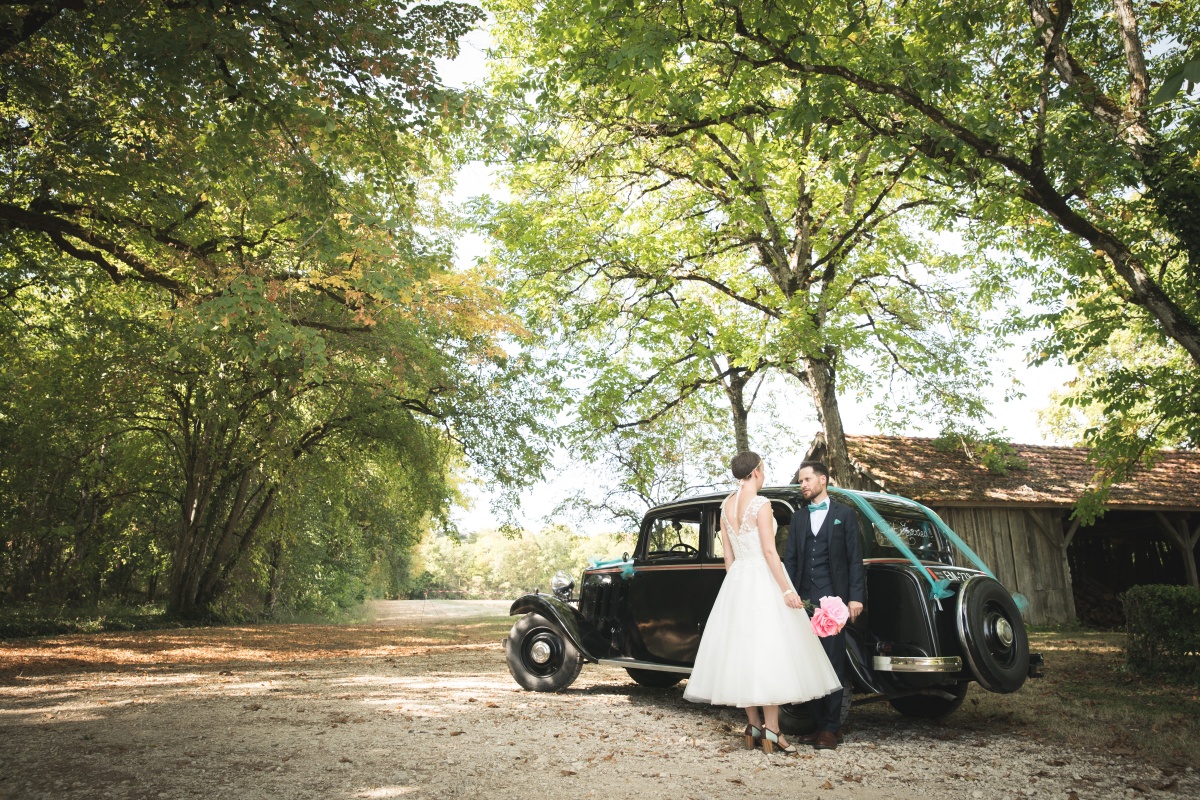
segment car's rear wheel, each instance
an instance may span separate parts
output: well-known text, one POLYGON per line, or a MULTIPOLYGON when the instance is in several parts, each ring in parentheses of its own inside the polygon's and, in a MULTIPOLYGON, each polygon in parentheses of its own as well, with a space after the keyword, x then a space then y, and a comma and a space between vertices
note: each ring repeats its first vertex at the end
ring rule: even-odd
POLYGON ((1007 590, 994 579, 980 576, 965 581, 959 590, 957 613, 958 636, 972 672, 981 686, 991 692, 1010 693, 1020 689, 1028 674, 1029 654, 1028 639, 1020 612, 1007 590))
POLYGON ((687 676, 685 674, 653 670, 626 668, 627 673, 638 684, 645 687, 662 689, 671 687, 677 684, 687 676))
POLYGON ((510 672, 519 685, 528 690, 543 692, 557 692, 569 686, 581 672, 583 660, 577 648, 563 635, 561 631, 544 617, 535 613, 528 613, 514 624, 506 641, 506 658, 510 672))
POLYGON ((957 710, 962 704, 969 688, 969 681, 950 686, 940 687, 927 693, 917 694, 889 699, 890 705, 901 714, 910 717, 936 720, 943 718, 957 710))
MULTIPOLYGON (((812 733, 816 728, 816 722, 810 711, 810 707, 808 703, 784 704, 779 706, 779 716, 781 732, 786 734, 801 735, 812 733)), ((853 698, 853 685, 844 687, 842 698, 841 720, 840 725, 845 726, 849 717, 853 698)))

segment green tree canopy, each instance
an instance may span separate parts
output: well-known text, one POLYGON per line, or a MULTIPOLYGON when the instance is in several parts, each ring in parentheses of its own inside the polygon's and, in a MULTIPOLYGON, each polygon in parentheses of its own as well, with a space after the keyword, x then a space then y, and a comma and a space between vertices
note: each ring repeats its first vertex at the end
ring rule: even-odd
POLYGON ((114 573, 113 547, 138 551, 140 589, 165 575, 169 608, 182 616, 211 612, 255 564, 321 565, 300 543, 320 529, 322 548, 348 535, 357 555, 326 562, 364 570, 363 552, 410 547, 455 493, 450 471, 466 458, 502 486, 515 486, 537 473, 545 448, 540 387, 529 380, 528 360, 514 354, 524 333, 506 311, 492 275, 453 266, 448 214, 442 206, 458 130, 467 120, 467 97, 438 87, 432 58, 450 53, 481 12, 461 4, 297 2, 167 4, 79 2, 6 5, 0 12, 0 84, 8 142, 0 216, 0 340, 8 357, 0 381, 0 436, 7 444, 0 488, 8 532, 0 559, 14 597, 114 573), (371 536, 364 522, 388 520, 388 509, 347 495, 373 491, 407 505, 409 529, 371 536))
POLYGON ((797 110, 810 91, 807 79, 783 69, 750 69, 735 61, 721 42, 699 40, 679 16, 682 7, 574 4, 495 2, 499 51, 492 87, 525 115, 514 122, 513 202, 493 216, 493 231, 503 246, 496 256, 518 280, 535 311, 588 324, 624 327, 624 345, 598 347, 597 358, 613 357, 590 402, 606 406, 610 416, 649 380, 673 385, 666 402, 721 383, 736 409, 732 378, 768 369, 791 374, 808 387, 830 440, 833 471, 844 480, 851 472, 838 405, 839 390, 872 388, 911 413, 929 406, 969 415, 982 413, 975 390, 987 371, 977 340, 978 322, 946 280, 961 261, 911 233, 917 214, 936 205, 911 168, 920 153, 891 143, 866 125, 797 110), (892 381, 916 388, 907 394, 883 387, 892 381))

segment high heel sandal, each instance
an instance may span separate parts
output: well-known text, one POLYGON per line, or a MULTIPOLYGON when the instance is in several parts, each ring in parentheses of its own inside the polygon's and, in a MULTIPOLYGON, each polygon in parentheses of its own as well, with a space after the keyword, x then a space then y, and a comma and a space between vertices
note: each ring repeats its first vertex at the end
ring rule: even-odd
POLYGON ((780 742, 780 733, 764 727, 762 744, 764 752, 769 754, 776 750, 786 755, 794 755, 798 752, 796 747, 793 743, 784 747, 780 742))
POLYGON ((745 729, 744 733, 746 749, 754 749, 756 745, 761 743, 763 739, 763 730, 755 725, 748 724, 745 729))

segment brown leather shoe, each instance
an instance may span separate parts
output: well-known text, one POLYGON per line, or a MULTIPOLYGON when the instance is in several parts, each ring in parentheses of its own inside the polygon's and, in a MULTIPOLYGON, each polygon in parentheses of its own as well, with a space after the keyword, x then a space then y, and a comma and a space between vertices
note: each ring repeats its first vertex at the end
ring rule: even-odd
MULTIPOLYGON (((793 741, 810 746, 814 744, 821 732, 815 731, 805 735, 794 735, 791 737, 793 741)), ((844 742, 843 730, 839 728, 834 734, 838 745, 844 742)))
POLYGON ((835 733, 827 731, 819 731, 813 742, 813 747, 818 750, 833 750, 837 748, 838 744, 838 739, 835 733))

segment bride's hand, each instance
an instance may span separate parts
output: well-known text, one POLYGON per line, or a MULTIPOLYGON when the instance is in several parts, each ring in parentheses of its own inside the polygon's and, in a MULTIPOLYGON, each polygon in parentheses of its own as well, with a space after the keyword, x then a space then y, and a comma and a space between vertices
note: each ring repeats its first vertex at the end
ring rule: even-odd
POLYGON ((789 593, 785 595, 785 603, 792 608, 803 608, 803 602, 797 594, 789 592, 789 593))

